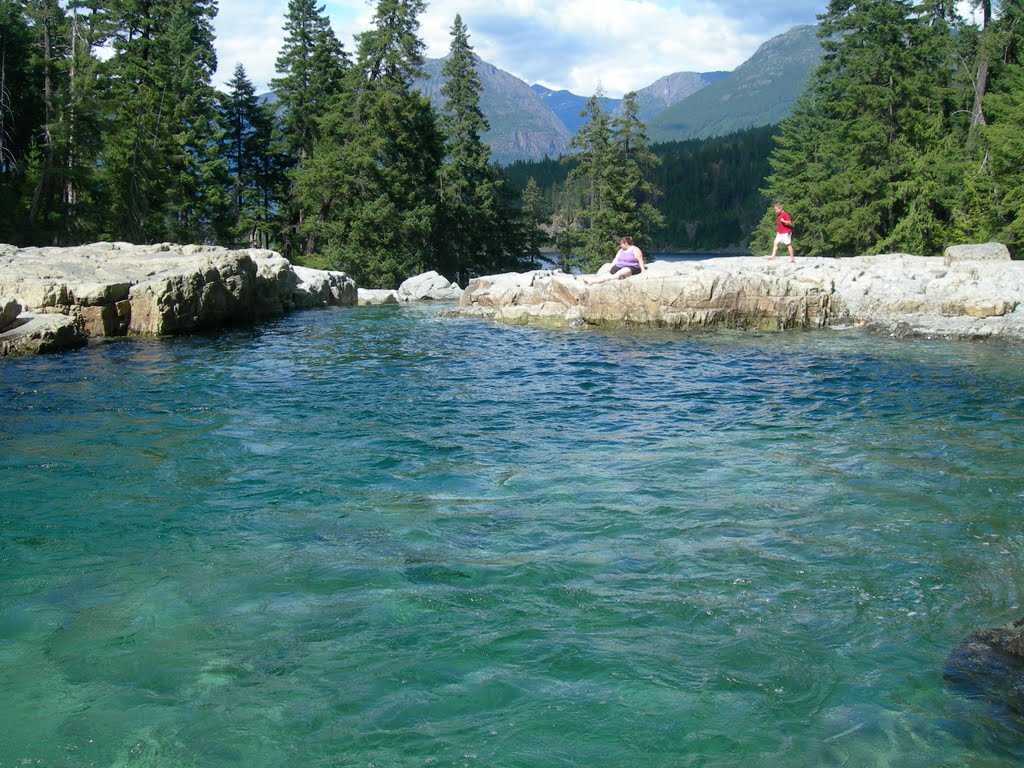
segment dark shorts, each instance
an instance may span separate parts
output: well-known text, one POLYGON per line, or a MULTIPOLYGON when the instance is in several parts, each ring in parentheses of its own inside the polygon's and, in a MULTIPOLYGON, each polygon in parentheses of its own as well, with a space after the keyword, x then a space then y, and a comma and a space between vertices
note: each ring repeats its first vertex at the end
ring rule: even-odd
POLYGON ((632 275, 640 274, 641 268, 637 265, 627 265, 613 264, 613 265, 611 270, 612 274, 616 274, 620 271, 625 268, 630 269, 632 275))

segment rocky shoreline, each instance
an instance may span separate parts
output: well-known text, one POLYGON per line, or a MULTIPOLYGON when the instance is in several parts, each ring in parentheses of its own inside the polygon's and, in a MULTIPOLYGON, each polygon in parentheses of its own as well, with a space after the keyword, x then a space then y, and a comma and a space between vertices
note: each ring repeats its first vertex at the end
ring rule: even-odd
POLYGON ((1024 340, 1024 262, 1014 262, 1001 244, 953 246, 941 258, 894 254, 839 259, 801 258, 792 263, 755 257, 720 257, 684 262, 655 261, 643 275, 593 286, 555 269, 487 276, 474 279, 465 290, 434 272, 411 278, 393 291, 360 290, 346 273, 297 267, 274 251, 197 245, 100 243, 70 248, 20 248, 0 244, 0 356, 52 351, 84 345, 92 338, 169 335, 276 317, 296 309, 434 300, 459 301, 458 307, 440 313, 452 317, 481 317, 508 323, 557 327, 651 327, 684 330, 727 328, 778 330, 855 326, 898 337, 1024 340))
POLYGON ((469 282, 458 308, 445 313, 450 316, 483 317, 506 323, 560 327, 652 327, 684 330, 722 327, 775 330, 855 326, 898 337, 1024 340, 1024 262, 1012 262, 1006 246, 992 243, 949 247, 941 258, 893 254, 838 259, 798 258, 795 263, 758 257, 725 257, 686 262, 654 262, 643 275, 591 286, 556 269, 482 277, 469 282))
POLYGON ((85 345, 90 338, 176 334, 275 317, 296 309, 355 305, 358 291, 353 280, 343 273, 296 267, 274 251, 254 249, 232 250, 214 246, 159 244, 98 243, 70 248, 24 248, 0 244, 0 356, 53 351, 85 345))

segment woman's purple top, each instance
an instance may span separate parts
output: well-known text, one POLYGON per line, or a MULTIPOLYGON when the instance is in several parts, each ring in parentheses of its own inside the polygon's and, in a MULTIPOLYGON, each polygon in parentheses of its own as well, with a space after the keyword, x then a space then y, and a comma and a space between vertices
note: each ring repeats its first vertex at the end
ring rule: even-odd
POLYGON ((631 246, 621 249, 617 253, 613 263, 615 267, 639 267, 640 265, 636 252, 636 246, 631 246))

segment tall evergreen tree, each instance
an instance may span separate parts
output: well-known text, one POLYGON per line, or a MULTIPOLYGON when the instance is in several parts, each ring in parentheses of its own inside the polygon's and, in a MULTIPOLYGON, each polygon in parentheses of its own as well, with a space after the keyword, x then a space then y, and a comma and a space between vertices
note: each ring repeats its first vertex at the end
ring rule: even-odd
POLYGON ((216 242, 229 235, 229 203, 226 190, 227 168, 219 150, 222 134, 218 121, 218 100, 210 81, 216 66, 212 20, 217 10, 213 0, 175 0, 168 24, 169 90, 172 97, 170 113, 172 187, 168 191, 166 218, 168 239, 179 242, 216 242))
POLYGON ((443 274, 465 285, 471 275, 518 268, 523 262, 523 222, 504 173, 490 162, 490 150, 480 137, 490 128, 479 104, 483 86, 476 69, 476 58, 469 43, 468 32, 460 16, 456 15, 451 31, 452 39, 451 48, 442 70, 445 81, 440 90, 444 100, 441 122, 445 137, 445 160, 439 175, 441 208, 437 268, 443 274))
POLYGON ((344 72, 349 63, 348 56, 332 29, 323 5, 318 6, 315 0, 289 0, 284 43, 276 61, 276 70, 281 75, 270 83, 277 98, 282 115, 284 143, 288 154, 297 165, 311 155, 318 133, 318 122, 328 110, 334 98, 340 91, 344 72))
POLYGON ((950 55, 948 9, 943 3, 917 9, 904 0, 832 0, 818 30, 826 55, 807 93, 797 102, 792 116, 783 122, 766 191, 770 197, 783 200, 794 220, 800 251, 807 255, 850 255, 896 249, 931 254, 944 246, 954 203, 948 187, 956 175, 954 155, 956 141, 948 140, 955 104, 948 78, 955 65, 950 55))
POLYGON ((524 221, 525 233, 525 254, 530 268, 536 268, 540 266, 541 248, 547 244, 549 239, 543 227, 548 217, 545 212, 545 207, 540 188, 534 177, 530 176, 521 195, 522 216, 524 221))
POLYGON ((644 123, 640 120, 638 94, 630 91, 623 98, 619 113, 611 121, 612 136, 617 158, 616 168, 609 182, 611 206, 617 213, 618 232, 627 234, 643 246, 648 246, 653 232, 664 226, 664 218, 654 204, 658 191, 652 179, 660 160, 651 150, 644 123))
POLYGON ((590 98, 581 114, 586 119, 569 145, 579 153, 573 157, 563 158, 567 162, 571 160, 577 163, 570 172, 567 186, 573 186, 572 182, 578 183, 583 196, 579 212, 580 230, 580 246, 574 258, 570 257, 570 266, 577 266, 586 271, 593 271, 607 259, 608 251, 623 233, 619 232, 615 212, 611 207, 609 181, 614 178, 616 161, 609 114, 602 107, 601 98, 603 94, 599 92, 590 98))
MULTIPOLYGON (((271 87, 277 99, 282 119, 279 136, 285 165, 290 175, 312 156, 320 131, 319 124, 341 93, 345 75, 350 63, 348 55, 337 38, 322 5, 318 6, 315 0, 289 0, 284 43, 276 61, 276 69, 280 76, 271 81, 271 87)), ((303 208, 294 198, 290 188, 294 180, 290 180, 279 196, 284 202, 279 211, 282 234, 282 248, 287 256, 297 258, 303 252, 297 233, 302 224, 303 208)))
POLYGON ((254 85, 249 79, 242 64, 237 64, 232 78, 228 84, 228 92, 221 100, 221 119, 224 129, 223 152, 227 165, 232 222, 231 242, 237 245, 252 247, 269 247, 271 234, 270 227, 273 209, 280 186, 280 163, 273 147, 272 115, 269 108, 259 102, 254 85))
POLYGON ((44 108, 40 90, 36 86, 38 71, 37 59, 33 54, 35 47, 35 36, 22 2, 0 2, 0 211, 0 240, 19 243, 24 239, 29 196, 25 196, 26 172, 36 128, 44 122, 44 108))
MULTIPOLYGON (((663 219, 651 202, 656 191, 650 176, 657 162, 647 143, 646 128, 639 119, 636 93, 629 93, 624 99, 622 113, 614 119, 603 109, 600 91, 588 101, 581 115, 587 118, 570 144, 579 153, 564 159, 577 165, 568 173, 567 192, 574 187, 583 190, 578 216, 580 245, 575 257, 565 256, 567 267, 577 266, 591 272, 606 261, 622 236, 629 236, 643 245, 649 243, 652 230, 662 225, 663 219)), ((562 228, 562 239, 572 235, 572 226, 562 228)), ((569 214, 562 213, 568 225, 569 214)))
POLYGON ((432 246, 437 213, 437 176, 442 157, 442 143, 434 112, 426 98, 411 87, 423 64, 423 44, 418 36, 418 17, 424 6, 420 0, 378 0, 373 27, 359 36, 357 61, 351 69, 347 94, 336 100, 320 125, 321 135, 310 158, 296 172, 296 194, 306 214, 302 231, 307 235, 306 251, 320 262, 350 272, 362 286, 392 287, 436 261, 432 246))
POLYGON ((76 241, 89 234, 97 208, 91 205, 100 129, 104 122, 97 78, 98 62, 91 49, 97 34, 93 24, 98 18, 96 14, 83 15, 75 5, 65 6, 53 0, 29 0, 25 7, 36 37, 32 62, 39 79, 42 115, 34 135, 34 152, 23 170, 32 189, 26 212, 25 236, 32 241, 57 245, 76 241))

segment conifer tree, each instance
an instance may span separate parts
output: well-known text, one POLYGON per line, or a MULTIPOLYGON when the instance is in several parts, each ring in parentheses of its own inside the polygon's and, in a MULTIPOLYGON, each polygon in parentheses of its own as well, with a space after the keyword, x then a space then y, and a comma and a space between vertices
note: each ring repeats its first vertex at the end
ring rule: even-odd
POLYGON ((535 178, 530 176, 521 195, 522 214, 525 228, 525 255, 529 262, 527 266, 534 269, 540 267, 541 248, 547 244, 548 238, 543 228, 546 218, 543 200, 539 186, 535 178))
POLYGON ((483 87, 476 69, 476 58, 469 43, 468 32, 460 16, 456 15, 451 31, 452 39, 451 48, 442 70, 445 81, 441 88, 444 104, 440 121, 445 135, 445 160, 440 172, 440 219, 437 270, 464 285, 472 275, 518 268, 523 260, 523 223, 503 172, 490 163, 490 149, 480 138, 490 128, 479 104, 483 87))
POLYGON ((217 242, 228 236, 230 222, 226 164, 219 151, 223 133, 218 122, 218 98, 210 83, 216 64, 212 23, 216 10, 213 0, 176 0, 168 20, 167 43, 170 66, 168 88, 171 98, 169 114, 171 187, 168 191, 165 230, 169 239, 176 242, 217 242))
POLYGON ((98 15, 83 16, 73 3, 67 7, 55 0, 29 0, 24 7, 35 35, 29 64, 38 77, 40 113, 33 135, 34 151, 21 166, 25 183, 31 186, 24 223, 24 234, 31 241, 58 245, 76 241, 90 234, 97 209, 93 205, 94 181, 103 110, 97 83, 98 62, 91 49, 98 34, 92 26, 98 15))
POLYGON ((609 185, 615 174, 616 161, 609 114, 602 108, 601 99, 602 95, 600 91, 589 99, 580 115, 587 118, 569 145, 580 152, 573 159, 578 163, 569 174, 569 181, 579 183, 583 196, 579 218, 581 223, 580 244, 575 265, 586 271, 593 271, 607 259, 608 251, 623 233, 618 232, 619 223, 610 199, 611 191, 609 185))
POLYGON ((349 63, 347 54, 335 35, 322 5, 318 6, 314 0, 289 0, 284 43, 276 61, 276 69, 280 76, 271 81, 271 87, 277 98, 282 115, 284 143, 288 154, 296 165, 311 155, 318 133, 317 123, 330 107, 333 99, 340 91, 344 72, 349 63))
POLYGON ((0 207, 5 213, 0 219, 0 241, 22 243, 27 215, 26 195, 22 193, 26 177, 25 172, 35 127, 43 121, 43 106, 38 89, 34 87, 37 70, 32 66, 33 32, 19 2, 0 2, 0 207))
POLYGON ((617 212, 617 222, 618 232, 627 234, 643 247, 649 245, 652 232, 664 226, 664 218, 654 204, 658 191, 652 179, 660 160, 651 150, 644 123, 640 120, 638 96, 637 92, 628 92, 623 98, 619 113, 611 121, 612 136, 617 157, 617 165, 609 182, 610 194, 613 209, 617 212))
POLYGON ((280 76, 271 81, 271 87, 277 99, 281 117, 279 138, 282 158, 287 172, 285 188, 281 190, 280 197, 284 202, 279 211, 282 250, 289 258, 300 259, 304 250, 298 236, 304 215, 302 205, 294 197, 292 189, 296 169, 311 158, 320 132, 319 124, 341 93, 346 71, 350 64, 348 55, 337 38, 322 5, 318 6, 315 0, 289 0, 284 43, 276 61, 276 69, 280 76))
MULTIPOLYGON (((648 146, 645 127, 639 119, 636 93, 629 93, 624 99, 622 113, 613 119, 603 108, 600 90, 587 103, 581 115, 587 118, 570 144, 579 153, 564 159, 577 164, 569 173, 567 188, 578 185, 583 195, 578 217, 580 245, 577 258, 568 258, 566 266, 592 271, 608 260, 622 236, 628 236, 642 244, 648 243, 652 229, 662 225, 663 219, 651 202, 656 191, 650 176, 657 160, 648 146)), ((572 226, 562 229, 562 237, 572 234, 572 226)))
POLYGON ((310 158, 296 172, 296 193, 305 213, 303 232, 307 238, 306 250, 319 262, 351 273, 360 285, 391 288, 436 261, 432 248, 437 212, 437 176, 442 157, 442 143, 434 111, 425 97, 411 87, 423 64, 423 44, 418 36, 418 17, 424 6, 420 0, 378 0, 373 27, 358 36, 358 52, 343 97, 336 100, 320 124, 321 135, 310 158))
POLYGON ((273 148, 272 115, 267 107, 259 102, 254 85, 249 79, 242 64, 238 63, 228 86, 228 92, 221 100, 221 120, 224 128, 223 153, 226 159, 231 203, 232 228, 231 241, 236 245, 252 247, 270 247, 270 227, 273 209, 280 186, 280 161, 273 148))

